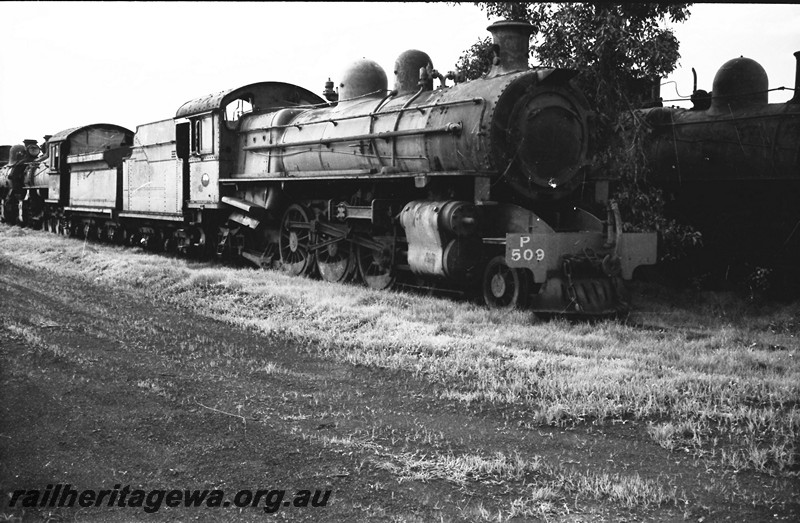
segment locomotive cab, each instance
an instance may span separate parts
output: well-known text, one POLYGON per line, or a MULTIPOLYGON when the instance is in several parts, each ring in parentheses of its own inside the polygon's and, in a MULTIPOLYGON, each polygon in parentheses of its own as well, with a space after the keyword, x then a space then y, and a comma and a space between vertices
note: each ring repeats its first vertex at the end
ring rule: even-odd
POLYGON ((179 108, 174 119, 177 126, 188 121, 190 132, 177 137, 185 143, 178 143, 179 148, 188 151, 189 177, 188 209, 216 209, 224 207, 219 190, 221 180, 230 179, 237 174, 236 167, 239 162, 237 130, 246 117, 260 111, 269 110, 285 106, 321 104, 326 103, 321 97, 294 85, 277 82, 261 82, 218 93, 188 102, 179 108))
POLYGON ((80 207, 85 205, 107 209, 116 209, 120 187, 117 170, 123 158, 129 154, 133 139, 133 133, 124 127, 102 123, 68 129, 54 135, 49 139, 49 150, 50 202, 66 204, 68 206, 80 207))

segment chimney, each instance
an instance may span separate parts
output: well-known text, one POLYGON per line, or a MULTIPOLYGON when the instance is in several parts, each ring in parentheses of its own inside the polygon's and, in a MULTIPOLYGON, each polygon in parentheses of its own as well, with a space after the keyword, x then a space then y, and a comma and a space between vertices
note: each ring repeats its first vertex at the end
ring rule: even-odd
POLYGON ((529 46, 530 36, 533 32, 533 27, 528 22, 510 21, 499 21, 489 26, 487 30, 491 32, 496 53, 493 66, 487 77, 492 77, 511 72, 524 70, 528 70, 529 46))
POLYGON ((800 51, 794 53, 796 60, 796 74, 794 90, 794 95, 792 99, 787 102, 789 103, 796 104, 800 104, 800 51))

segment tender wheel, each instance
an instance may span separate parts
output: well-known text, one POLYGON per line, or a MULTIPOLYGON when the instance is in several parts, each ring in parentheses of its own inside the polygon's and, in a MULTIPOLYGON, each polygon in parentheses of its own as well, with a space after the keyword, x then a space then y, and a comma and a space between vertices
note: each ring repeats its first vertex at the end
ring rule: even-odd
POLYGON ((109 243, 116 244, 119 240, 119 230, 117 227, 109 226, 106 231, 106 237, 109 243))
POLYGON ((357 256, 359 272, 363 280, 367 286, 373 289, 380 290, 388 289, 395 283, 396 277, 394 266, 394 260, 393 251, 391 247, 387 245, 380 249, 374 249, 359 245, 357 251, 357 256))
POLYGON ((292 275, 299 275, 308 273, 313 266, 313 255, 310 250, 311 236, 308 211, 300 205, 292 204, 284 214, 281 224, 279 247, 280 258, 284 269, 292 275))
MULTIPOLYGON (((349 278, 352 274, 355 266, 355 261, 351 245, 347 240, 341 240, 329 244, 316 251, 316 260, 319 273, 323 280, 331 282, 342 282, 349 278)), ((322 234, 319 237, 320 244, 331 240, 330 236, 322 234)))
POLYGON ((528 295, 528 276, 524 270, 507 267, 504 256, 496 256, 489 261, 484 272, 482 285, 485 304, 491 308, 521 308, 525 306, 528 295))

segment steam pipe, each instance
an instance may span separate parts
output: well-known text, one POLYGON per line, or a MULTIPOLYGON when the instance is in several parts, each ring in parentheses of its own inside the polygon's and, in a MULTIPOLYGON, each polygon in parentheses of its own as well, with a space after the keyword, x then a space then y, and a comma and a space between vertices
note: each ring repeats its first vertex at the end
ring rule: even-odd
POLYGON ((796 74, 794 90, 794 95, 792 99, 788 103, 796 104, 800 104, 800 51, 794 53, 796 60, 796 74))
POLYGON ((269 150, 314 145, 326 145, 351 141, 355 142, 363 140, 383 139, 388 141, 389 138, 409 136, 413 136, 442 133, 459 135, 462 132, 463 126, 461 122, 451 122, 439 127, 432 128, 397 130, 399 131, 388 131, 350 136, 344 136, 302 141, 268 144, 262 144, 246 146, 241 149, 246 150, 269 150))

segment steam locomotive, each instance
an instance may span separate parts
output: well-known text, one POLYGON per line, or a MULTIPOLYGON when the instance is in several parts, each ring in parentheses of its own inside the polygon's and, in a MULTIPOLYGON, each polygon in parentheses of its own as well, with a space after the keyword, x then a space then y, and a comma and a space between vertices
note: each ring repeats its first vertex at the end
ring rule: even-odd
POLYGON ((646 142, 646 154, 653 182, 665 188, 671 199, 669 211, 683 222, 696 225, 703 233, 706 253, 703 270, 722 268, 729 278, 743 278, 756 267, 796 272, 800 262, 800 120, 800 52, 797 52, 795 96, 786 103, 768 104, 768 77, 762 66, 752 59, 741 57, 726 62, 716 73, 711 93, 693 88, 691 109, 659 107, 638 111, 650 129, 646 142), (739 275, 727 274, 739 270, 739 275))
POLYGON ((135 243, 156 250, 185 252, 202 251, 243 258, 259 267, 279 267, 294 275, 315 274, 332 283, 359 277, 369 288, 384 289, 397 285, 436 287, 480 296, 489 307, 530 307, 540 312, 599 314, 618 312, 628 307, 621 278, 629 279, 638 265, 655 263, 656 235, 649 233, 623 233, 618 211, 610 205, 604 221, 574 205, 570 199, 588 169, 590 123, 586 100, 572 85, 573 70, 527 67, 530 24, 504 21, 489 26, 494 38, 494 66, 484 78, 460 82, 457 73, 439 74, 426 53, 414 50, 401 54, 395 65, 395 88, 389 91, 386 73, 372 60, 357 61, 344 73, 336 91, 329 79, 322 97, 298 86, 277 82, 256 83, 189 101, 172 118, 138 126, 135 133, 116 125, 98 124, 67 130, 47 138, 43 153, 18 147, 0 174, 4 220, 106 241, 135 243))

